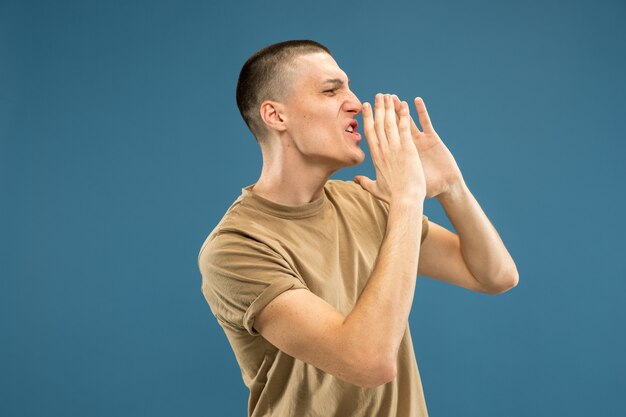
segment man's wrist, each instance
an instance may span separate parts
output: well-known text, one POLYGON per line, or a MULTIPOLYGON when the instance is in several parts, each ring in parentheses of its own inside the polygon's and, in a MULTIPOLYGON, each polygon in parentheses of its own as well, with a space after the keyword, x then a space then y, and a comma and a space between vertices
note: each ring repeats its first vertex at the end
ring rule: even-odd
POLYGON ((447 191, 436 196, 437 199, 442 205, 447 204, 453 204, 463 199, 469 191, 468 187, 462 179, 450 185, 448 191, 447 191))
POLYGON ((413 197, 399 197, 391 199, 389 206, 402 209, 412 210, 416 210, 423 207, 425 196, 420 195, 413 197))

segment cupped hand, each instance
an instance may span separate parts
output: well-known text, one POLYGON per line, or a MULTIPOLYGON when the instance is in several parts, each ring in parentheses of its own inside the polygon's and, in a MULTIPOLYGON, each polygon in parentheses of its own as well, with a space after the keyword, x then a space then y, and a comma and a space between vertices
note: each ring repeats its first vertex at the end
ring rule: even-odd
MULTIPOLYGON (((413 118, 409 116, 410 120, 410 129, 413 142, 419 153, 426 181, 426 198, 430 198, 443 195, 449 192, 455 185, 462 184, 464 180, 461 172, 453 156, 434 129, 423 99, 417 96, 414 101, 422 131, 419 130, 413 118)), ((402 102, 395 94, 392 97, 396 114, 400 114, 402 110, 402 102)))
POLYGON ((418 151, 412 140, 409 109, 407 102, 400 102, 397 119, 393 98, 388 94, 376 94, 373 112, 370 103, 363 103, 363 113, 364 133, 368 143, 376 174, 376 181, 364 176, 357 176, 353 179, 364 189, 369 192, 375 197, 388 203, 393 201, 416 202, 424 199, 426 191, 426 182, 418 151))

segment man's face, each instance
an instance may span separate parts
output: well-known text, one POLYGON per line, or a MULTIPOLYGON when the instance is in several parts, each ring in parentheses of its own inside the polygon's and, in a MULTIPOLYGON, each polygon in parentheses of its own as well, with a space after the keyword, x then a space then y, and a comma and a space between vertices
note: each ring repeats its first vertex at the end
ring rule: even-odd
POLYGON ((339 67, 333 58, 325 53, 314 53, 297 57, 292 70, 290 93, 284 101, 284 112, 287 130, 295 145, 306 161, 326 166, 333 170, 362 163, 366 155, 358 145, 362 137, 357 131, 358 123, 354 118, 362 109, 362 103, 349 88, 349 81, 347 76, 339 67))

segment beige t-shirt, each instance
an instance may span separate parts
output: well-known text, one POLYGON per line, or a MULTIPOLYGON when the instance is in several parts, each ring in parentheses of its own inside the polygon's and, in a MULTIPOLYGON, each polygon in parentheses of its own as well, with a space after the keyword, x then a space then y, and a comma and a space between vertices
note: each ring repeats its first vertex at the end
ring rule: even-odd
MULTIPOLYGON (((351 311, 370 276, 386 230, 388 205, 374 197, 354 182, 339 180, 328 180, 324 187, 323 197, 300 206, 284 206, 263 198, 250 191, 254 184, 246 186, 202 245, 198 259, 202 280, 202 291, 211 310, 227 336, 241 369, 243 380, 249 391, 248 416, 347 417, 369 416, 386 417, 421 417, 428 415, 408 324, 399 348, 397 377, 390 382, 374 388, 363 388, 341 380, 279 350, 260 335, 253 327, 255 317, 271 300, 284 291, 299 288, 309 290, 329 303, 345 316, 351 311)), ((428 231, 428 218, 423 215, 422 242, 428 231)))

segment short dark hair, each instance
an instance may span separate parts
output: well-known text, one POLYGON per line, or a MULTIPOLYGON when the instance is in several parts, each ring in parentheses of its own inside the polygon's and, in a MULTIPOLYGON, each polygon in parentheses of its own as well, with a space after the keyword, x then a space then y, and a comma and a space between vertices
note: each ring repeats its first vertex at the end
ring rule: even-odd
POLYGON ((236 101, 241 115, 257 141, 262 139, 266 130, 259 113, 259 105, 266 100, 282 100, 287 92, 285 87, 289 84, 285 73, 286 65, 290 64, 297 57, 305 54, 322 52, 332 55, 327 47, 317 42, 310 40, 290 40, 267 46, 254 53, 244 64, 239 75, 236 91, 236 101))

